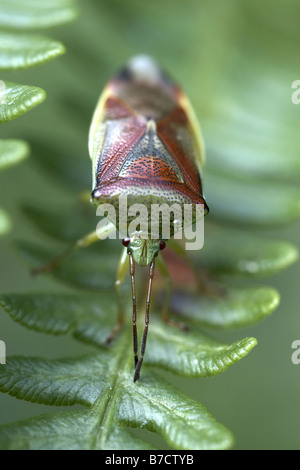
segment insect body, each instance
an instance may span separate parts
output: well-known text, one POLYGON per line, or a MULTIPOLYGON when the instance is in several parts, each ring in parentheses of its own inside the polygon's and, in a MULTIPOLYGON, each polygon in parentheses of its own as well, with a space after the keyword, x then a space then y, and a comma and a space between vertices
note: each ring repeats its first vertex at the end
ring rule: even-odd
MULTIPOLYGON (((133 344, 135 363, 134 381, 138 380, 145 352, 149 321, 151 292, 156 260, 162 275, 167 278, 167 269, 161 258, 156 256, 165 246, 165 242, 187 223, 185 215, 180 220, 174 216, 168 219, 170 236, 163 236, 164 215, 160 220, 154 237, 151 225, 152 219, 149 215, 154 206, 161 205, 182 207, 188 205, 194 208, 200 205, 204 208, 203 214, 209 211, 202 193, 201 174, 204 158, 201 136, 193 111, 186 96, 159 68, 153 60, 143 55, 132 59, 120 73, 107 84, 95 110, 90 129, 89 142, 89 150, 92 161, 93 177, 92 202, 97 206, 108 204, 113 207, 118 215, 111 223, 109 227, 103 227, 103 234, 108 234, 109 230, 121 229, 120 211, 121 199, 125 197, 128 207, 138 204, 146 210, 147 216, 146 225, 141 229, 129 232, 132 217, 128 216, 125 224, 128 231, 122 240, 124 247, 117 271, 116 288, 119 309, 118 320, 107 341, 110 342, 125 320, 120 287, 126 276, 128 261, 131 280, 133 309, 132 319, 133 327, 133 344), (149 277, 146 302, 144 333, 139 356, 136 321, 137 317, 135 279, 135 263, 143 267, 149 266, 149 277)), ((73 247, 85 247, 102 238, 102 234, 97 230, 77 241, 73 247)), ((50 264, 34 270, 35 273, 49 270, 58 266, 71 251, 72 247, 50 264)), ((168 317, 167 301, 163 310, 163 319, 173 324, 168 317)), ((196 218, 192 218, 188 223, 193 223, 196 218)))
MULTIPOLYGON (((93 169, 93 181, 92 202, 97 205, 110 203, 119 212, 120 197, 126 197, 128 206, 142 203, 149 213, 154 204, 174 204, 195 206, 201 204, 206 214, 208 209, 202 194, 201 172, 204 161, 203 148, 199 129, 192 109, 186 96, 159 68, 153 60, 144 56, 139 56, 132 59, 120 73, 108 83, 96 108, 90 129, 89 148, 93 169)), ((157 238, 141 232, 130 233, 123 241, 129 256, 129 263, 132 285, 135 370, 134 381, 138 379, 145 351, 149 319, 150 296, 156 256, 165 245, 160 229, 157 238), (134 275, 135 271, 135 262, 142 266, 149 266, 149 282, 146 307, 145 326, 140 358, 137 352, 136 303, 134 275)), ((125 256, 123 256, 119 266, 119 281, 124 279, 125 256)), ((175 235, 175 219, 170 221, 171 226, 170 235, 175 235)), ((120 313, 118 325, 123 324, 123 314, 120 313)), ((120 220, 117 218, 115 222, 118 230, 120 220)))

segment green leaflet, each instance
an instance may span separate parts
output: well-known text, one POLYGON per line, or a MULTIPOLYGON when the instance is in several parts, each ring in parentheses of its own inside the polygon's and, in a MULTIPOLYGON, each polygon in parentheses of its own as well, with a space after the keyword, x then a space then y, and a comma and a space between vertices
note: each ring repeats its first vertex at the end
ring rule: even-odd
POLYGON ((5 213, 7 212, 3 211, 0 207, 0 236, 1 236, 5 234, 10 231, 11 227, 11 222, 9 216, 5 213))
POLYGON ((270 287, 232 287, 221 284, 221 290, 223 287, 223 294, 218 296, 216 295, 205 295, 180 292, 174 292, 171 299, 171 308, 173 312, 189 319, 193 319, 196 323, 206 328, 219 329, 228 329, 247 326, 254 324, 262 320, 274 311, 278 305, 280 300, 278 292, 274 289, 270 287))
MULTIPOLYGON (((213 449, 230 447, 232 439, 230 432, 212 418, 206 409, 145 369, 142 382, 136 387, 132 380, 133 368, 131 329, 126 324, 112 346, 101 352, 80 358, 48 361, 36 358, 9 358, 5 367, 0 368, 0 389, 14 396, 33 402, 63 406, 78 404, 92 407, 91 412, 67 412, 32 419, 16 424, 0 426, 0 448, 51 448, 80 449, 149 448, 149 445, 132 436, 122 426, 139 426, 158 433, 174 448, 213 449), (82 416, 86 421, 85 432, 74 439, 73 428, 79 425, 82 416), (59 433, 62 425, 65 429, 58 445, 53 442, 53 433, 59 433), (40 433, 34 432, 39 423, 42 427, 40 433), (69 424, 74 418, 74 426, 69 424)), ((110 332, 114 319, 111 313, 113 297, 82 295, 77 296, 71 295, 30 294, 22 295, 1 295, 1 305, 18 321, 28 327, 53 333, 65 333, 78 322, 76 334, 87 340, 88 331, 110 332), (87 329, 88 322, 91 327, 87 329)), ((245 339, 228 347, 201 335, 194 332, 189 340, 193 349, 195 338, 197 343, 195 354, 191 359, 191 351, 185 345, 189 334, 174 330, 170 345, 182 351, 175 351, 177 364, 171 364, 178 374, 178 365, 182 362, 181 373, 187 374, 189 361, 194 376, 211 375, 220 372, 249 352, 256 343, 252 338, 245 339), (210 352, 215 351, 208 361, 202 360, 202 371, 195 368, 195 358, 205 355, 205 348, 210 352)), ((160 325, 157 329, 154 322, 152 340, 159 354, 165 350, 165 338, 161 334, 166 326, 160 325)), ((150 355, 148 363, 158 365, 154 355, 150 355)), ((166 356, 162 356, 161 366, 165 367, 166 356)))
MULTIPOLYGON (((125 330, 114 346, 114 355, 108 352, 75 359, 48 361, 35 358, 9 358, 6 367, 0 369, 0 390, 30 401, 55 405, 65 405, 80 404, 92 407, 90 413, 76 411, 72 413, 60 413, 59 421, 55 421, 56 414, 42 417, 20 423, 18 428, 14 430, 14 425, 0 426, 0 440, 2 449, 13 444, 14 448, 41 448, 58 448, 53 443, 51 435, 60 432, 60 423, 65 425, 64 439, 59 443, 60 448, 108 449, 121 448, 128 449, 128 438, 125 433, 120 447, 118 432, 120 426, 141 427, 160 434, 172 448, 185 449, 221 449, 229 447, 232 441, 231 433, 222 425, 216 422, 203 406, 180 392, 160 378, 145 370, 143 381, 136 386, 132 379, 132 359, 129 349, 131 338, 125 330), (78 419, 76 429, 81 417, 85 416, 86 423, 84 434, 70 443, 68 437, 73 438, 73 426, 70 428, 70 418, 78 419), (44 423, 38 437, 34 431, 34 424, 40 420, 44 423), (24 438, 25 425, 32 439, 24 438), (14 431, 14 436, 7 442, 10 431, 14 431)), ((145 443, 140 443, 138 448, 145 448, 145 443)), ((129 441, 132 446, 132 437, 129 441)))
POLYGON ((0 448, 3 450, 89 450, 97 431, 97 416, 89 410, 76 411, 61 413, 54 413, 47 415, 43 415, 3 426, 1 428, 0 448))
POLYGON ((246 338, 236 341, 230 345, 224 345, 204 335, 194 326, 188 334, 157 322, 152 322, 151 327, 151 336, 149 332, 149 339, 146 363, 154 366, 163 368, 186 377, 204 377, 213 376, 225 371, 230 366, 237 362, 248 354, 258 342, 253 338, 246 338))
POLYGON ((150 376, 145 375, 145 382, 138 384, 137 391, 132 387, 130 375, 124 384, 124 388, 121 395, 120 406, 120 418, 123 423, 129 425, 133 422, 138 426, 143 427, 151 431, 159 433, 170 446, 176 449, 186 449, 186 448, 198 450, 221 449, 226 449, 232 445, 232 435, 224 426, 215 421, 202 405, 189 398, 161 379, 154 375, 150 376))
POLYGON ((41 3, 36 0, 26 0, 26 3, 19 0, 0 0, 0 26, 5 27, 28 29, 26 28, 43 28, 58 25, 72 20, 76 17, 75 0, 45 0, 41 3))
MULTIPOLYGON (((205 239, 203 249, 195 253, 190 257, 197 267, 206 269, 215 274, 243 276, 244 277, 255 277, 270 276, 283 269, 285 269, 298 259, 298 252, 295 246, 287 242, 283 241, 260 237, 248 232, 234 228, 228 228, 222 224, 217 225, 207 222, 205 225, 205 239)), ((188 257, 191 253, 187 252, 188 257)))
MULTIPOLYGON (((0 27, 9 28, 27 28, 51 26, 73 19, 76 14, 73 0, 55 1, 43 2, 42 6, 35 0, 30 0, 25 3, 19 0, 0 0, 0 27)), ((16 32, 0 31, 0 69, 7 70, 25 68, 42 63, 62 54, 65 50, 63 44, 40 35, 26 34, 20 34, 16 32)), ((0 80, 0 125, 20 116, 42 102, 46 97, 45 91, 40 88, 24 85, 20 85, 6 81, 0 80)), ((22 160, 27 156, 29 148, 24 141, 12 140, 0 141, 0 169, 10 166, 22 160)), ((11 225, 5 213, 1 209, 0 218, 0 236, 9 230, 11 225)))
POLYGON ((1 306, 5 309, 14 320, 21 323, 25 327, 39 331, 43 331, 49 334, 65 334, 72 330, 76 332, 76 328, 81 324, 94 323, 103 329, 103 335, 102 340, 97 342, 98 345, 103 345, 116 319, 117 311, 115 299, 115 295, 104 294, 100 295, 84 294, 53 294, 38 293, 34 294, 5 294, 1 296, 0 301, 1 306))
MULTIPOLYGON (((64 187, 71 190, 73 197, 75 193, 77 197, 79 191, 85 191, 91 189, 91 184, 90 161, 87 150, 86 139, 78 139, 78 134, 74 136, 74 129, 68 130, 61 135, 58 127, 56 139, 57 145, 53 145, 53 142, 47 142, 47 135, 46 133, 38 137, 33 135, 31 139, 32 151, 33 159, 44 174, 51 177, 54 183, 58 183, 64 187), (63 148, 66 141, 70 143, 64 152, 63 148), (71 170, 69 163, 72 159, 72 166, 71 170)), ((50 108, 50 119, 59 119, 56 110, 50 108)), ((64 127, 68 127, 68 122, 64 122, 64 127)), ((85 131, 88 132, 88 125, 85 131)), ((80 132, 83 132, 81 127, 80 132)), ((67 96, 67 89, 65 93, 67 96)))
MULTIPOLYGON (((228 116, 225 122, 223 116, 219 116, 221 122, 207 125, 208 130, 206 139, 207 145, 207 153, 209 156, 208 168, 213 171, 217 171, 221 168, 230 175, 231 174, 250 176, 261 179, 271 176, 278 179, 286 178, 290 177, 295 178, 300 172, 300 167, 297 148, 290 146, 293 141, 295 146, 294 138, 295 130, 288 128, 287 131, 281 129, 285 134, 282 140, 280 133, 275 137, 271 132, 267 138, 263 133, 264 141, 262 137, 261 129, 249 129, 249 123, 245 122, 237 121, 238 127, 232 126, 232 123, 228 122, 228 116), (249 133, 246 136, 245 131, 249 133)), ((257 128, 262 124, 257 122, 257 128)), ((256 115, 251 118, 254 120, 256 115)), ((300 146, 298 143, 298 150, 300 146)))
POLYGON ((0 81, 0 99, 1 103, 0 114, 0 123, 5 123, 20 116, 42 102, 46 97, 45 91, 40 88, 31 86, 17 84, 9 82, 0 81))
MULTIPOLYGON (((50 273, 57 279, 73 286, 96 291, 102 290, 113 289, 116 275, 116 269, 121 252, 117 250, 110 251, 107 247, 107 243, 102 245, 99 242, 99 253, 95 257, 95 250, 92 248, 81 249, 73 253, 56 269, 50 273)), ((51 249, 28 242, 18 242, 18 249, 31 268, 38 268, 48 263, 53 259, 63 253, 65 249, 60 247, 55 249, 51 249)), ((116 248, 121 247, 117 243, 116 248)))
MULTIPOLYGON (((96 441, 99 429, 99 421, 97 412, 87 410, 76 411, 43 415, 7 425, 1 427, 0 436, 0 449, 35 450, 86 450, 99 449, 96 445, 96 441)), ((112 426, 110 429, 110 440, 109 444, 111 449, 126 449, 130 450, 149 449, 154 449, 147 442, 143 441, 135 436, 123 427, 112 426)))
MULTIPOLYGON (((10 315, 14 320, 31 329, 52 334, 65 334, 71 330, 75 331, 76 336, 86 341, 90 340, 97 345, 104 345, 117 316, 117 306, 114 294, 103 294, 99 295, 85 294, 77 295, 29 294, 3 294, 0 298, 0 304, 10 315)), ((171 315, 174 313, 181 316, 182 321, 192 321, 198 325, 212 328, 224 328, 243 327, 261 321, 277 307, 279 302, 279 295, 275 289, 267 287, 253 287, 241 288, 225 287, 223 296, 210 296, 202 294, 188 294, 184 292, 174 292, 171 301, 171 315)), ((164 334, 168 332, 166 325, 160 325, 164 334)))
MULTIPOLYGON (((111 358, 112 354, 108 351, 82 358, 66 359, 49 361, 38 358, 28 358, 12 357, 7 359, 7 364, 0 369, 0 390, 21 399, 33 402, 59 406, 67 406, 78 404, 89 406, 95 404, 103 394, 112 394, 112 384, 109 375, 116 373, 120 375, 124 374, 126 378, 126 387, 132 388, 132 393, 138 392, 133 385, 127 385, 133 381, 133 355, 130 347, 131 339, 126 330, 113 348, 114 359, 111 358), (127 339, 127 350, 121 359, 119 355, 120 344, 124 342, 124 335, 127 339), (124 369, 124 360, 129 364, 124 369)), ((189 348, 178 358, 174 357, 173 364, 171 359, 170 367, 163 366, 167 354, 162 356, 162 367, 173 370, 181 360, 182 364, 181 371, 187 366, 187 371, 181 373, 186 376, 201 377, 216 375, 246 355, 255 346, 256 342, 253 338, 245 338, 244 340, 238 341, 229 346, 222 345, 212 341, 196 346, 196 355, 192 358, 189 348), (205 358, 205 348, 211 354, 211 358, 205 358)), ((158 352, 151 353, 147 363, 153 365, 159 364, 157 358, 162 350, 160 345, 158 352)), ((152 345, 160 344, 155 338, 152 345)))
MULTIPOLYGON (((28 146, 25 142, 18 140, 0 140, 0 171, 5 169, 18 163, 26 158, 29 150, 28 146)), ((10 231, 11 227, 11 221, 9 216, 4 210, 0 208, 0 237, 10 231)))
MULTIPOLYGON (((146 375, 144 384, 135 388, 128 372, 120 373, 110 366, 105 368, 110 376, 104 375, 100 378, 105 388, 102 399, 95 403, 91 410, 84 410, 49 414, 0 427, 0 449, 15 449, 114 450, 119 449, 124 450, 151 449, 150 445, 132 435, 125 426, 134 427, 138 426, 160 434, 170 446, 176 449, 227 449, 232 443, 232 435, 224 426, 215 421, 203 406, 188 397, 158 377, 146 375)), ((69 390, 71 399, 76 403, 76 397, 69 390)), ((55 374, 51 379, 51 383, 56 383, 55 374)), ((58 380, 56 389, 61 386, 58 380)), ((79 382, 78 387, 82 384, 77 376, 79 382)), ((87 384, 87 390, 91 385, 87 384)))
POLYGON ((29 147, 27 143, 21 140, 14 139, 0 140, 0 170, 8 168, 24 160, 28 155, 29 151, 29 147))
MULTIPOLYGON (((65 295, 43 294, 7 294, 0 297, 0 305, 17 321, 28 328, 53 334, 64 334, 72 330, 77 339, 103 347, 116 321, 117 313, 117 305, 114 295, 65 295)), ((257 341, 252 338, 246 338, 229 345, 225 345, 208 337, 193 325, 189 333, 183 332, 177 328, 171 327, 158 320, 159 314, 154 311, 151 315, 150 329, 147 352, 144 362, 168 369, 178 374, 196 377, 215 375, 224 371, 228 367, 243 357, 254 347, 257 341)), ((232 316, 235 316, 235 326, 245 326, 248 308, 241 305, 241 296, 236 299, 236 308, 227 321, 232 327, 232 316), (239 313, 242 319, 239 324, 239 313)), ((256 310, 257 316, 264 316, 275 308, 278 302, 274 301, 270 306, 270 298, 261 299, 261 304, 256 303, 256 310)), ((192 305, 190 317, 196 322, 203 323, 203 308, 205 304, 198 303, 199 310, 202 310, 202 318, 198 319, 194 312, 197 301, 192 305)), ((225 306, 220 301, 215 302, 215 310, 220 304, 223 309, 223 328, 226 324, 226 299, 225 306)), ((184 314, 184 321, 188 321, 191 301, 186 303, 186 308, 184 314)), ((234 294, 232 294, 227 307, 229 315, 234 303, 234 294)), ((210 311, 205 310, 209 325, 209 317, 215 301, 211 300, 210 311)), ((123 329, 122 336, 132 329, 127 324, 123 329)), ((143 327, 143 319, 140 315, 139 320, 140 332, 143 327)), ((132 357, 132 348, 128 345, 128 359, 132 357)), ((256 300, 254 290, 252 290, 252 302, 256 300)), ((253 320, 250 312, 248 322, 252 324, 253 320)), ((213 315, 212 323, 213 327, 217 315, 213 315)))
POLYGON ((300 217, 300 192, 298 187, 282 183, 276 183, 269 181, 258 181, 230 176, 225 176, 220 173, 213 173, 208 170, 205 174, 205 184, 207 200, 214 219, 225 219, 236 223, 262 226, 289 223, 300 217))
MULTIPOLYGON (((71 243, 96 229, 96 225, 100 219, 96 217, 96 213, 95 209, 91 204, 83 203, 77 195, 77 204, 64 204, 59 212, 49 205, 43 207, 30 204, 22 204, 22 211, 26 217, 32 224, 36 228, 42 233, 58 241, 71 243), (64 215, 66 214, 70 215, 67 217, 64 215)), ((115 244, 116 251, 120 245, 116 239, 115 244)))
MULTIPOLYGON (((0 171, 10 167, 20 162, 27 157, 29 149, 28 145, 24 142, 20 140, 0 140, 0 171)), ((0 208, 0 237, 10 231, 11 227, 11 221, 8 214, 4 210, 0 208)))
POLYGON ((288 94, 292 79, 286 71, 275 76, 268 71, 263 69, 252 75, 251 66, 248 61, 243 61, 243 74, 240 78, 240 83, 248 79, 250 85, 237 88, 229 82, 222 91, 222 95, 218 97, 216 110, 213 117, 204 123, 204 133, 206 137, 206 146, 209 157, 207 167, 214 171, 221 171, 228 175, 241 175, 258 179, 271 179, 280 180, 286 178, 296 179, 300 173, 300 161, 298 157, 300 148, 300 141, 297 126, 299 117, 297 106, 293 105, 288 94))
POLYGON ((61 42, 55 41, 44 36, 33 34, 6 33, 0 32, 0 69, 19 69, 34 66, 52 59, 64 53, 65 49, 61 42))
POLYGON ((99 356, 96 355, 86 359, 75 359, 56 361, 47 361, 36 358, 10 358, 7 362, 6 367, 1 369, 1 373, 0 386, 1 390, 19 398, 34 402, 58 406, 68 406, 76 404, 87 405, 93 405, 104 392, 106 387, 102 378, 108 366, 109 357, 106 353, 99 356))

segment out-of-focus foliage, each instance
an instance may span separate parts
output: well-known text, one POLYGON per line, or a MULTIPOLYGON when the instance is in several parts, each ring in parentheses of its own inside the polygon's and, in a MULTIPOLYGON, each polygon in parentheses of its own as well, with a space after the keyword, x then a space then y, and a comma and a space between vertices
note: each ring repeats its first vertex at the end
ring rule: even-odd
MULTIPOLYGON (((53 1, 40 3, 33 0, 29 0, 25 3, 21 0, 0 0, 0 70, 12 70, 34 66, 54 58, 65 52, 63 44, 43 36, 35 34, 22 33, 23 29, 31 29, 57 25, 74 18, 76 12, 73 0, 53 1)), ((9 81, 0 79, 0 124, 6 123, 22 115, 43 101, 46 97, 46 92, 38 87, 12 83, 9 81)), ((13 140, 0 141, 0 170, 20 161, 29 154, 29 146, 24 142, 13 140)), ((0 215, 0 236, 8 231, 10 227, 9 218, 2 209, 0 215)))
POLYGON ((65 51, 64 46, 59 42, 37 34, 27 34, 0 32, 0 69, 6 70, 7 69, 18 69, 33 66, 39 64, 56 57, 65 51))

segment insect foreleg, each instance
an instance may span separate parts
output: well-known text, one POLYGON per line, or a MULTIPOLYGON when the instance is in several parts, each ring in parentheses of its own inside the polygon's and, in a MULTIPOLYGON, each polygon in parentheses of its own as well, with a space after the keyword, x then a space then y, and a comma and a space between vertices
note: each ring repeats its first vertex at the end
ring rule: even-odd
POLYGON ((128 263, 128 259, 127 250, 125 247, 122 252, 120 260, 118 266, 116 279, 115 284, 115 288, 117 297, 118 307, 118 317, 117 322, 111 332, 106 341, 107 343, 111 342, 116 334, 124 323, 124 306, 122 300, 122 296, 120 286, 124 282, 127 271, 128 263))
POLYGON ((167 290, 162 309, 162 317, 163 321, 171 326, 179 327, 181 330, 187 331, 187 326, 182 322, 177 322, 169 318, 170 301, 172 290, 172 284, 167 265, 165 261, 162 256, 159 257, 157 257, 157 266, 161 275, 165 279, 166 283, 166 290, 167 290))
POLYGON ((169 239, 168 244, 172 249, 175 253, 184 258, 194 276, 198 291, 202 294, 209 296, 217 296, 217 297, 226 295, 226 291, 224 288, 217 285, 216 284, 214 279, 210 277, 205 269, 200 269, 196 264, 192 256, 187 256, 184 247, 175 239, 169 239))
POLYGON ((168 268, 166 263, 162 256, 158 256, 156 260, 159 272, 164 279, 166 283, 166 293, 162 309, 162 315, 163 321, 168 322, 169 320, 169 309, 170 299, 172 291, 172 282, 170 277, 168 268))
POLYGON ((106 236, 115 229, 115 226, 112 224, 103 228, 103 234, 98 230, 90 233, 86 235, 80 239, 72 243, 66 248, 64 252, 63 252, 48 263, 42 266, 31 269, 31 273, 34 275, 52 271, 58 268, 65 260, 68 256, 78 249, 87 247, 100 240, 101 236, 105 233, 106 236))
POLYGON ((141 354, 139 359, 136 365, 133 382, 134 381, 135 382, 139 379, 141 366, 142 366, 144 356, 146 347, 147 336, 148 332, 149 321, 150 307, 150 303, 152 287, 155 269, 155 259, 153 259, 149 267, 149 278, 147 298, 146 304, 145 323, 144 331, 142 341, 141 350, 141 354))
POLYGON ((135 367, 137 366, 138 360, 138 341, 137 337, 136 316, 136 298, 135 277, 135 264, 134 259, 131 253, 129 255, 129 263, 131 280, 132 290, 132 299, 133 311, 132 315, 133 337, 133 343, 134 359, 135 367))

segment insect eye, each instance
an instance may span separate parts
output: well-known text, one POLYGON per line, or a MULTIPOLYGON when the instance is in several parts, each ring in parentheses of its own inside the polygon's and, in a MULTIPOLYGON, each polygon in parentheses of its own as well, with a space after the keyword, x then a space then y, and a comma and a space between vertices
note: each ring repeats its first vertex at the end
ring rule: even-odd
POLYGON ((124 238, 122 241, 122 243, 124 247, 128 247, 128 246, 130 242, 130 238, 124 238))
POLYGON ((160 250, 162 250, 166 247, 166 243, 162 240, 160 240, 159 243, 160 250))
POLYGON ((92 199, 96 199, 100 196, 100 192, 99 189, 96 189, 92 191, 91 196, 92 199))

